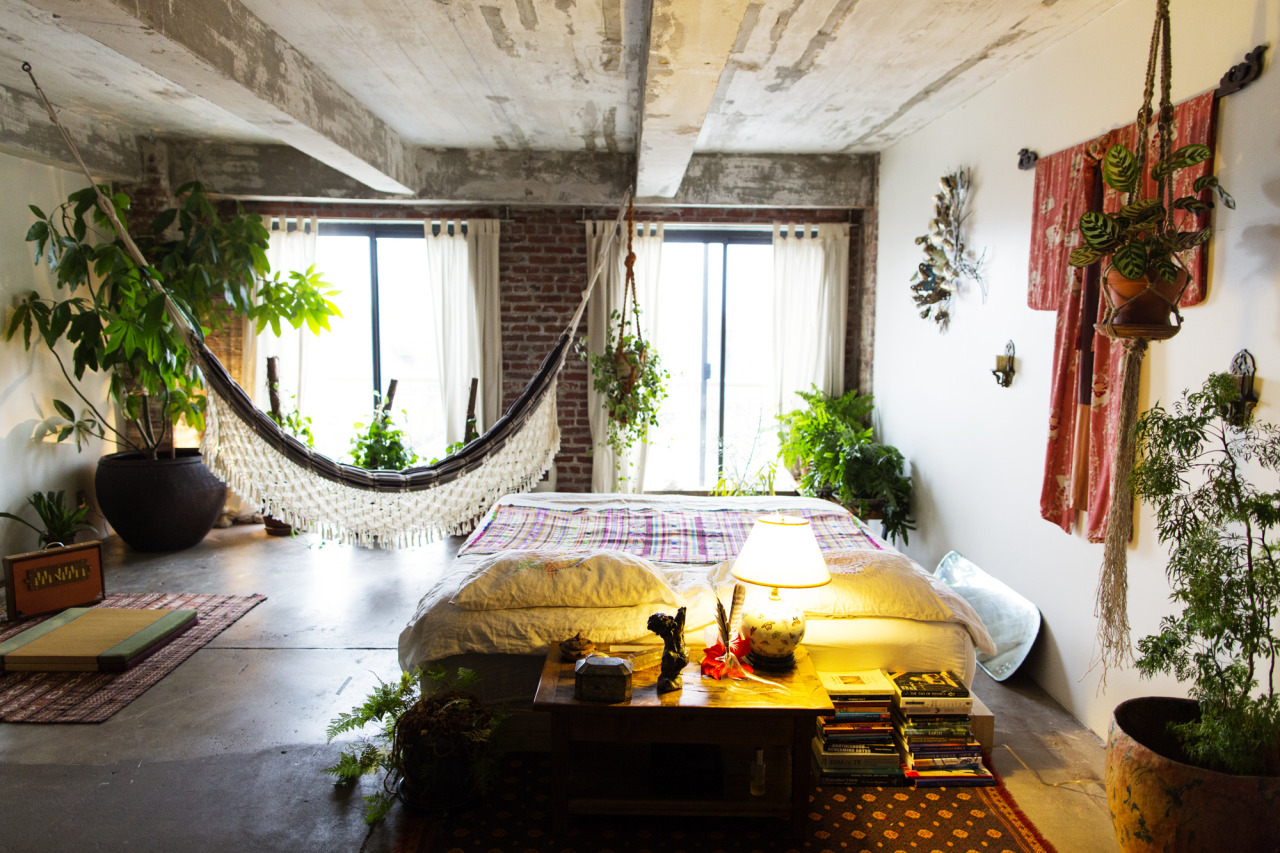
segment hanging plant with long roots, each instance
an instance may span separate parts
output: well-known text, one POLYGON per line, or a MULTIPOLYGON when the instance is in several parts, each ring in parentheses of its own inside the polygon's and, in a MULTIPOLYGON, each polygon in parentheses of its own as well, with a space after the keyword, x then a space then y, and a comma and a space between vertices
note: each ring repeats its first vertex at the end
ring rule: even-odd
POLYGON ((606 330, 606 346, 601 353, 592 353, 582 348, 590 369, 594 390, 601 395, 609 417, 604 443, 613 449, 618 458, 619 468, 630 447, 647 441, 650 429, 657 426, 660 406, 667 396, 666 381, 670 378, 652 344, 644 340, 639 318, 640 312, 634 270, 636 256, 633 250, 633 236, 635 231, 633 207, 629 206, 627 220, 628 238, 622 308, 611 312, 606 330))

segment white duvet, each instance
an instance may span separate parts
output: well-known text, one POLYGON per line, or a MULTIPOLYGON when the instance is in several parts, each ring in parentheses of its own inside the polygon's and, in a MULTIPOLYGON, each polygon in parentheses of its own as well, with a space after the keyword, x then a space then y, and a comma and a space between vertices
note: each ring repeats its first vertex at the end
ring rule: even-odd
MULTIPOLYGON (((465 555, 458 558, 421 600, 415 614, 400 636, 399 659, 405 669, 462 653, 543 655, 552 644, 580 633, 598 643, 659 643, 646 627, 649 615, 686 606, 686 628, 691 644, 701 645, 704 629, 714 621, 716 594, 728 605, 733 585, 729 562, 715 566, 657 563, 610 552, 559 554, 540 552, 535 560, 526 552, 501 552, 496 555, 465 555), (588 587, 595 599, 610 601, 614 606, 560 606, 510 607, 513 588, 528 599, 551 603, 562 590, 566 600, 577 601, 588 587), (483 566, 506 574, 495 579, 476 569, 483 566)), ((832 560, 833 584, 806 593, 805 609, 814 617, 835 623, 867 617, 954 623, 964 628, 976 649, 994 654, 992 639, 970 605, 941 581, 886 545, 886 552, 839 552, 845 557, 832 560)), ((724 506, 725 499, 653 495, 542 494, 504 496, 500 503, 562 509, 648 507, 697 510, 724 506)), ((751 509, 831 509, 833 504, 809 498, 762 497, 733 499, 734 505, 751 509)))

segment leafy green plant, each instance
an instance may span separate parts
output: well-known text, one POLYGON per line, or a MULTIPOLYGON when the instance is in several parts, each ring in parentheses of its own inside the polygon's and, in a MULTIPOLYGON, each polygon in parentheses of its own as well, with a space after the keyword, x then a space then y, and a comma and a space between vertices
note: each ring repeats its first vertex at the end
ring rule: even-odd
POLYGON ((1209 240, 1213 229, 1187 227, 1192 217, 1212 207, 1213 203, 1201 197, 1204 190, 1215 190, 1225 207, 1235 208, 1235 201, 1212 174, 1203 175, 1193 182, 1194 194, 1171 199, 1173 177, 1179 172, 1208 160, 1213 154, 1206 144, 1189 144, 1178 149, 1167 159, 1158 161, 1151 167, 1150 174, 1157 186, 1155 197, 1143 197, 1142 190, 1145 155, 1136 154, 1125 145, 1117 144, 1109 148, 1102 163, 1103 180, 1115 191, 1127 194, 1127 203, 1117 212, 1087 211, 1081 215, 1079 226, 1084 244, 1071 251, 1069 263, 1080 268, 1109 257, 1108 267, 1128 279, 1144 279, 1149 274, 1160 280, 1175 281, 1184 267, 1179 254, 1209 240))
MULTIPOLYGON (((107 216, 98 207, 93 187, 76 191, 51 214, 31 205, 35 219, 25 239, 35 245, 35 263, 46 262, 55 274, 57 289, 69 292, 67 298, 45 299, 33 290, 16 305, 3 333, 8 341, 20 333, 25 347, 44 343, 84 408, 79 417, 65 400, 52 401, 57 417, 45 422, 60 441, 112 435, 119 444, 153 458, 168 440, 171 426, 183 420, 195 429, 202 429, 205 400, 201 379, 186 342, 167 312, 176 311, 201 333, 219 330, 237 317, 248 317, 260 332, 268 326, 278 331, 282 320, 317 331, 328 328, 329 318, 340 313, 328 297, 334 294, 313 268, 305 273, 271 274, 266 256, 268 234, 260 218, 237 210, 224 217, 197 182, 178 188, 179 206, 161 212, 135 241, 151 266, 140 269, 107 216), (114 426, 77 384, 88 373, 108 374, 110 396, 134 430, 114 426), (64 340, 71 346, 69 366, 58 345, 64 340), (152 287, 152 281, 163 286, 164 294, 152 287)), ((131 206, 129 196, 102 189, 121 220, 131 206)))
POLYGON ((1214 374, 1195 392, 1186 391, 1171 413, 1158 404, 1138 418, 1137 437, 1142 457, 1131 478, 1135 493, 1155 509, 1159 539, 1171 546, 1166 572, 1173 601, 1182 606, 1181 613, 1162 619, 1159 633, 1141 639, 1137 667, 1146 678, 1163 672, 1190 683, 1190 696, 1199 702, 1200 719, 1173 727, 1191 761, 1209 769, 1238 773, 1280 775, 1280 700, 1275 679, 1280 644, 1275 623, 1280 602, 1280 560, 1276 530, 1280 522, 1280 490, 1273 488, 1280 465, 1280 427, 1250 422, 1236 429, 1224 419, 1230 403, 1240 398, 1238 387, 1230 375, 1214 374), (1269 488, 1260 488, 1248 477, 1265 473, 1269 488))
POLYGON ((65 491, 51 492, 35 492, 28 499, 28 504, 34 509, 43 527, 37 526, 14 514, 0 511, 0 518, 6 518, 29 527, 38 534, 40 546, 47 547, 56 543, 66 545, 73 544, 77 533, 86 530, 97 530, 85 520, 90 509, 87 505, 70 507, 66 504, 65 491))
POLYGON ((350 452, 355 465, 372 470, 401 470, 416 464, 419 458, 408 444, 406 433, 394 425, 389 408, 381 404, 381 397, 377 397, 375 403, 373 415, 368 424, 356 423, 357 435, 352 439, 350 452))
POLYGON ((601 354, 588 351, 585 340, 579 345, 582 356, 588 363, 594 388, 602 397, 609 417, 606 442, 621 459, 634 444, 647 442, 650 429, 657 426, 660 406, 667 396, 666 384, 670 374, 662 368, 659 354, 636 334, 628 333, 626 325, 619 325, 620 315, 616 310, 611 314, 605 337, 609 344, 601 354))
POLYGON ((273 410, 267 413, 284 431, 303 442, 309 448, 314 447, 314 437, 311 427, 313 422, 309 416, 303 416, 296 404, 297 396, 290 396, 295 404, 292 409, 278 413, 273 410))
MULTIPOLYGON (((363 775, 382 774, 381 790, 364 798, 367 804, 365 819, 369 825, 382 819, 394 804, 402 779, 412 786, 430 784, 440 766, 463 767, 468 777, 446 779, 454 794, 483 791, 491 781, 493 768, 492 740, 505 715, 482 704, 465 689, 479 681, 474 671, 462 667, 451 673, 437 666, 424 673, 417 669, 403 673, 397 682, 381 682, 359 707, 332 720, 327 729, 328 743, 344 733, 359 731, 374 723, 379 729, 342 750, 337 763, 324 769, 342 784, 355 784, 363 775)), ((431 792, 418 789, 417 795, 431 797, 431 792)), ((440 799, 452 799, 441 791, 440 799)))
POLYGON ((780 456, 795 476, 802 492, 811 495, 828 494, 863 517, 878 510, 882 515, 883 534, 888 538, 908 542, 908 531, 915 529, 914 520, 910 518, 911 480, 905 471, 905 459, 895 447, 875 442, 872 428, 866 423, 873 408, 873 397, 859 395, 856 389, 834 398, 814 386, 811 392, 796 392, 808 406, 779 416, 780 456))

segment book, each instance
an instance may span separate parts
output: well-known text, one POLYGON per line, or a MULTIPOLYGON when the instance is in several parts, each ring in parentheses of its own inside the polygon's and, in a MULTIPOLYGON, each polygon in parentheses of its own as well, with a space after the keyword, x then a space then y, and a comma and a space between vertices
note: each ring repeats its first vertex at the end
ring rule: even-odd
POLYGON ((882 670, 855 671, 819 671, 818 675, 822 685, 832 699, 847 699, 866 700, 874 698, 880 698, 891 701, 896 692, 893 684, 882 670))
POLYGON ((886 772, 868 773, 833 771, 824 770, 814 758, 811 763, 811 769, 814 780, 821 785, 857 787, 905 787, 908 783, 901 769, 886 772))
POLYGON ((825 750, 820 740, 815 737, 811 742, 813 754, 820 767, 825 770, 856 770, 865 772, 881 769, 891 769, 897 771, 900 767, 900 757, 896 750, 890 753, 844 753, 825 750))
POLYGON ((970 697, 969 691, 957 674, 951 671, 896 671, 889 674, 888 678, 893 684, 895 691, 899 697, 908 698, 927 697, 931 698, 952 697, 970 697))
POLYGON ((896 699, 896 707, 903 716, 932 715, 969 714, 973 706, 972 697, 921 696, 915 697, 904 697, 896 699))
POLYGON ((923 771, 911 770, 904 771, 905 778, 917 787, 987 786, 995 785, 995 777, 984 765, 977 768, 944 769, 923 771))

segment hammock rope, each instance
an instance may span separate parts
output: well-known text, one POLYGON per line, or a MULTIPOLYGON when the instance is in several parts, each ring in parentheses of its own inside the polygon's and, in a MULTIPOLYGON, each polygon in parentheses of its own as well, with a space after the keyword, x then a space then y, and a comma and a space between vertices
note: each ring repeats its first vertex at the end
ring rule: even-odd
POLYGON ((630 190, 624 197, 617 220, 570 321, 528 384, 506 412, 483 434, 457 452, 431 465, 396 471, 373 471, 334 461, 305 446, 259 409, 206 345, 202 336, 160 283, 145 274, 150 267, 87 168, 77 148, 33 74, 29 62, 23 68, 78 165, 96 192, 98 202, 150 286, 164 295, 167 314, 183 338, 209 390, 205 429, 200 448, 208 467, 242 497, 263 507, 264 512, 295 526, 344 543, 387 548, 423 544, 439 537, 467 532, 503 494, 530 490, 551 467, 561 444, 556 399, 559 372, 565 361, 593 290, 607 262, 612 241, 620 233, 630 204, 630 190))

